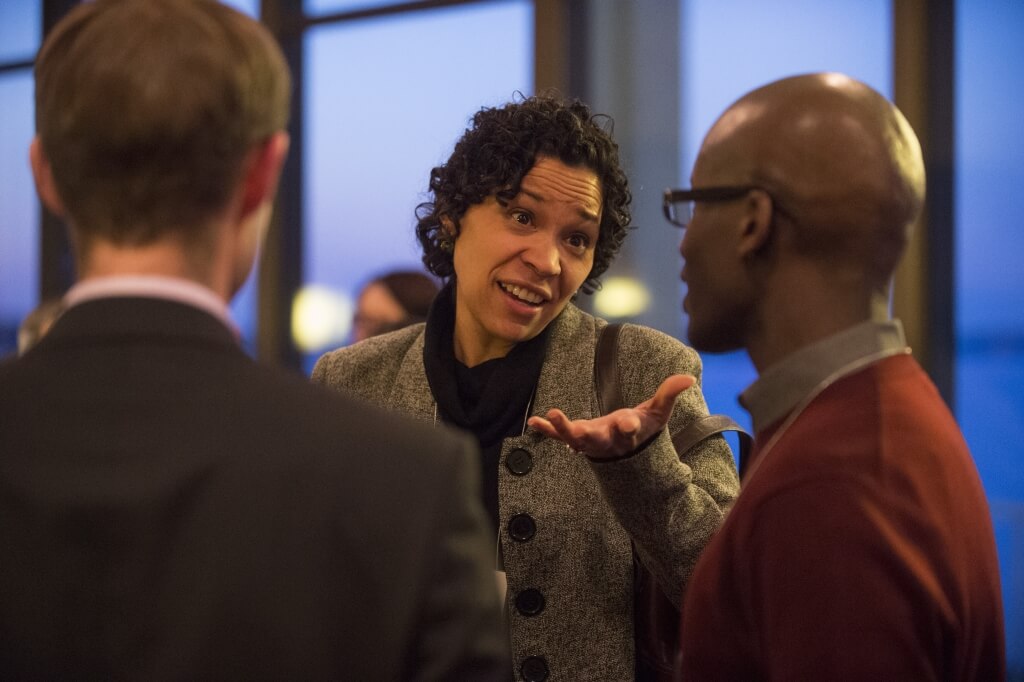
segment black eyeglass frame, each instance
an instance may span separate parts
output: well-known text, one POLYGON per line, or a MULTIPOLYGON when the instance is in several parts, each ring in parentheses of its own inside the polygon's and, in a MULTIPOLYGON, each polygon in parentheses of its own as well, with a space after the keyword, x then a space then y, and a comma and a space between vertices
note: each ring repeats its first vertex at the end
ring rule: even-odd
POLYGON ((685 228, 687 223, 676 217, 675 204, 682 202, 721 202, 730 201, 741 198, 750 192, 761 188, 755 185, 739 185, 684 189, 665 189, 663 196, 663 212, 666 219, 672 224, 678 227, 685 228))

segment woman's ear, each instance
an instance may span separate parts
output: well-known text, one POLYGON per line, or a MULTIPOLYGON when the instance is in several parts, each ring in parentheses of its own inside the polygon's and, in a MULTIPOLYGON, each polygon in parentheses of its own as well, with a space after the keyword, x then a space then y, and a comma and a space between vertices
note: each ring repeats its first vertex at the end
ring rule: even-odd
POLYGON ((756 189, 751 191, 745 200, 745 206, 744 221, 738 245, 740 257, 746 257, 754 254, 766 247, 770 240, 773 228, 772 214, 773 210, 773 203, 771 198, 765 190, 756 189))
POLYGON ((37 192, 44 205, 55 215, 62 218, 66 217, 63 202, 56 187, 51 165, 43 150, 38 134, 33 138, 29 149, 30 163, 37 192))
POLYGON ((452 220, 446 215, 441 215, 439 219, 440 224, 440 228, 437 235, 438 242, 440 249, 451 254, 454 250, 454 246, 457 235, 457 230, 452 220))

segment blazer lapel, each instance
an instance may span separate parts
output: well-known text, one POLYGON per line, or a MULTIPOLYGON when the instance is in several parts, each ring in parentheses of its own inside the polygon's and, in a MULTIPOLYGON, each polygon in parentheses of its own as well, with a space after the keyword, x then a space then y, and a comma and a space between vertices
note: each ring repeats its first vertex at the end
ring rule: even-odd
POLYGON ((541 371, 532 413, 542 415, 552 408, 559 408, 571 419, 590 418, 596 415, 596 396, 593 383, 593 373, 596 320, 570 304, 564 310, 560 316, 554 320, 546 358, 541 371))
POLYGON ((413 342, 402 359, 388 402, 388 407, 410 415, 419 420, 430 423, 435 421, 435 405, 426 375, 423 360, 425 334, 421 332, 413 342))

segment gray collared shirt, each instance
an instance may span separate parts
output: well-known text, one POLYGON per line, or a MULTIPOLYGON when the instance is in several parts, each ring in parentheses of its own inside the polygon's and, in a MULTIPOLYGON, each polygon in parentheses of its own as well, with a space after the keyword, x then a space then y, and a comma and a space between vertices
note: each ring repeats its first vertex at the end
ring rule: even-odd
POLYGON ((884 322, 868 321, 856 325, 799 350, 769 368, 739 396, 740 403, 751 415, 755 434, 786 416, 825 380, 843 368, 869 356, 887 351, 898 352, 907 348, 900 320, 893 319, 884 322))

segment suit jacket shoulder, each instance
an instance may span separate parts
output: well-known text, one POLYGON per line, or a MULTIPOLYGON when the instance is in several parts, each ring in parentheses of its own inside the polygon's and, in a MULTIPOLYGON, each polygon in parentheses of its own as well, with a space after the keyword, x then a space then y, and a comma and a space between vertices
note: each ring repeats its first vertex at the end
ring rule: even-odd
POLYGON ((490 679, 507 669, 492 576, 492 551, 479 498, 476 450, 470 438, 423 425, 249 360, 216 319, 187 305, 149 299, 115 299, 71 307, 32 352, 0 369, 0 544, 22 560, 0 562, 0 678, 109 677, 113 660, 125 677, 142 679, 245 678, 353 679, 490 679))
POLYGON ((369 338, 359 343, 329 352, 320 357, 314 367, 311 377, 313 381, 360 397, 377 405, 386 406, 390 389, 403 368, 404 361, 408 358, 412 362, 422 364, 425 323, 419 323, 389 333, 369 338))

